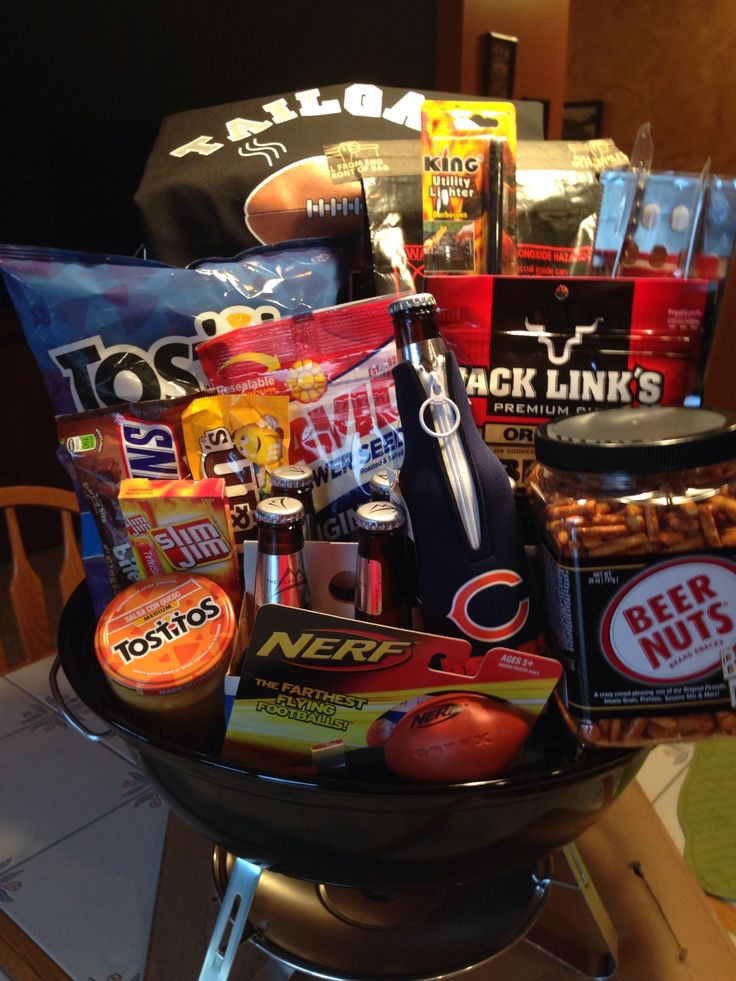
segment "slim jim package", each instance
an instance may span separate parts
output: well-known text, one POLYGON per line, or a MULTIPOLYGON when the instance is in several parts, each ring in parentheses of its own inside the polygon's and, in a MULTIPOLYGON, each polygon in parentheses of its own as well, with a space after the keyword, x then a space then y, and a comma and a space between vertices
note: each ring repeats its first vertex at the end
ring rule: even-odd
POLYGON ((558 661, 502 647, 491 649, 484 658, 469 659, 470 645, 463 639, 432 635, 288 607, 263 606, 256 617, 226 735, 224 755, 279 771, 319 772, 324 768, 347 774, 426 780, 482 779, 506 768, 516 757, 563 671, 558 661))
POLYGON ((514 200, 516 137, 516 116, 513 104, 425 100, 422 109, 421 149, 422 157, 422 196, 425 276, 437 273, 515 273, 514 236, 515 215, 514 200))
POLYGON ((240 608, 242 592, 233 536, 227 512, 225 482, 220 477, 201 480, 168 480, 127 479, 120 481, 119 504, 141 579, 168 573, 190 572, 207 577, 224 588, 236 609, 240 608))

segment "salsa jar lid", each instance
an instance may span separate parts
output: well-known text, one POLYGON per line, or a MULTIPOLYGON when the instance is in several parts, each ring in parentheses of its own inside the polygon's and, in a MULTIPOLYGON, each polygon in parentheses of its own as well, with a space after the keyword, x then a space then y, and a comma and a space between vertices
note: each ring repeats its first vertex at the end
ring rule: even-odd
POLYGON ((196 685, 215 672, 230 655, 236 630, 236 618, 232 603, 224 590, 216 583, 203 576, 176 573, 150 577, 133 584, 119 593, 106 607, 96 628, 95 647, 97 657, 109 680, 144 695, 168 694, 196 685))
POLYGON ((736 415, 708 408, 672 407, 631 407, 600 410, 542 424, 535 432, 535 451, 538 462, 555 469, 593 473, 626 472, 640 474, 682 470, 722 463, 736 457, 736 415))

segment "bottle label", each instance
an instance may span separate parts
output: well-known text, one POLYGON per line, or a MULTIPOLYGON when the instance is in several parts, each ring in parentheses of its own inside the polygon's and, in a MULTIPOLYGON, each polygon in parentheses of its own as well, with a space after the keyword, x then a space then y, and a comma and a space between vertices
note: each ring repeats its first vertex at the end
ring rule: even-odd
POLYGON ((366 614, 379 617, 383 612, 383 582, 382 578, 383 572, 381 563, 374 559, 360 558, 356 583, 356 608, 366 614))
POLYGON ((310 603, 310 590, 304 567, 303 552, 299 551, 286 555, 270 555, 259 552, 257 568, 255 602, 257 607, 271 603, 299 607, 308 607, 310 603))

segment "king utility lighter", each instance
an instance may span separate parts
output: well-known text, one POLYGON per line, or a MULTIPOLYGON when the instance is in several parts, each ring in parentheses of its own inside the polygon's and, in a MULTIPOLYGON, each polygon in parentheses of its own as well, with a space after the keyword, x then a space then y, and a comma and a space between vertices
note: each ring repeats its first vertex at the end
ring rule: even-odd
POLYGON ((393 371, 405 447, 399 482, 411 526, 416 552, 422 620, 426 631, 467 638, 476 657, 499 645, 537 650, 537 631, 525 575, 525 556, 518 530, 513 493, 505 469, 478 433, 455 356, 447 349, 437 323, 435 298, 426 293, 402 297, 388 305, 394 326, 398 363, 393 371))

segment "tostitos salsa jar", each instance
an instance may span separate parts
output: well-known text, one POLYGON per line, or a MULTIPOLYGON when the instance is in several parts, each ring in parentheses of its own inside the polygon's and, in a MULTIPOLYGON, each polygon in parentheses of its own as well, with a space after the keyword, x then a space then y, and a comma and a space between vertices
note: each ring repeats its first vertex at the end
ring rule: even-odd
POLYGON ((220 586, 203 576, 184 574, 169 574, 147 578, 126 588, 110 602, 99 621, 95 637, 96 654, 111 688, 131 719, 172 741, 192 748, 214 752, 219 750, 224 734, 224 680, 234 643, 236 620, 230 599, 220 586))
POLYGON ((567 722, 584 742, 597 745, 631 746, 736 733, 736 418, 710 409, 653 407, 604 410, 548 423, 538 428, 535 441, 537 461, 528 482, 538 530, 550 645, 565 667, 558 699, 567 722))

